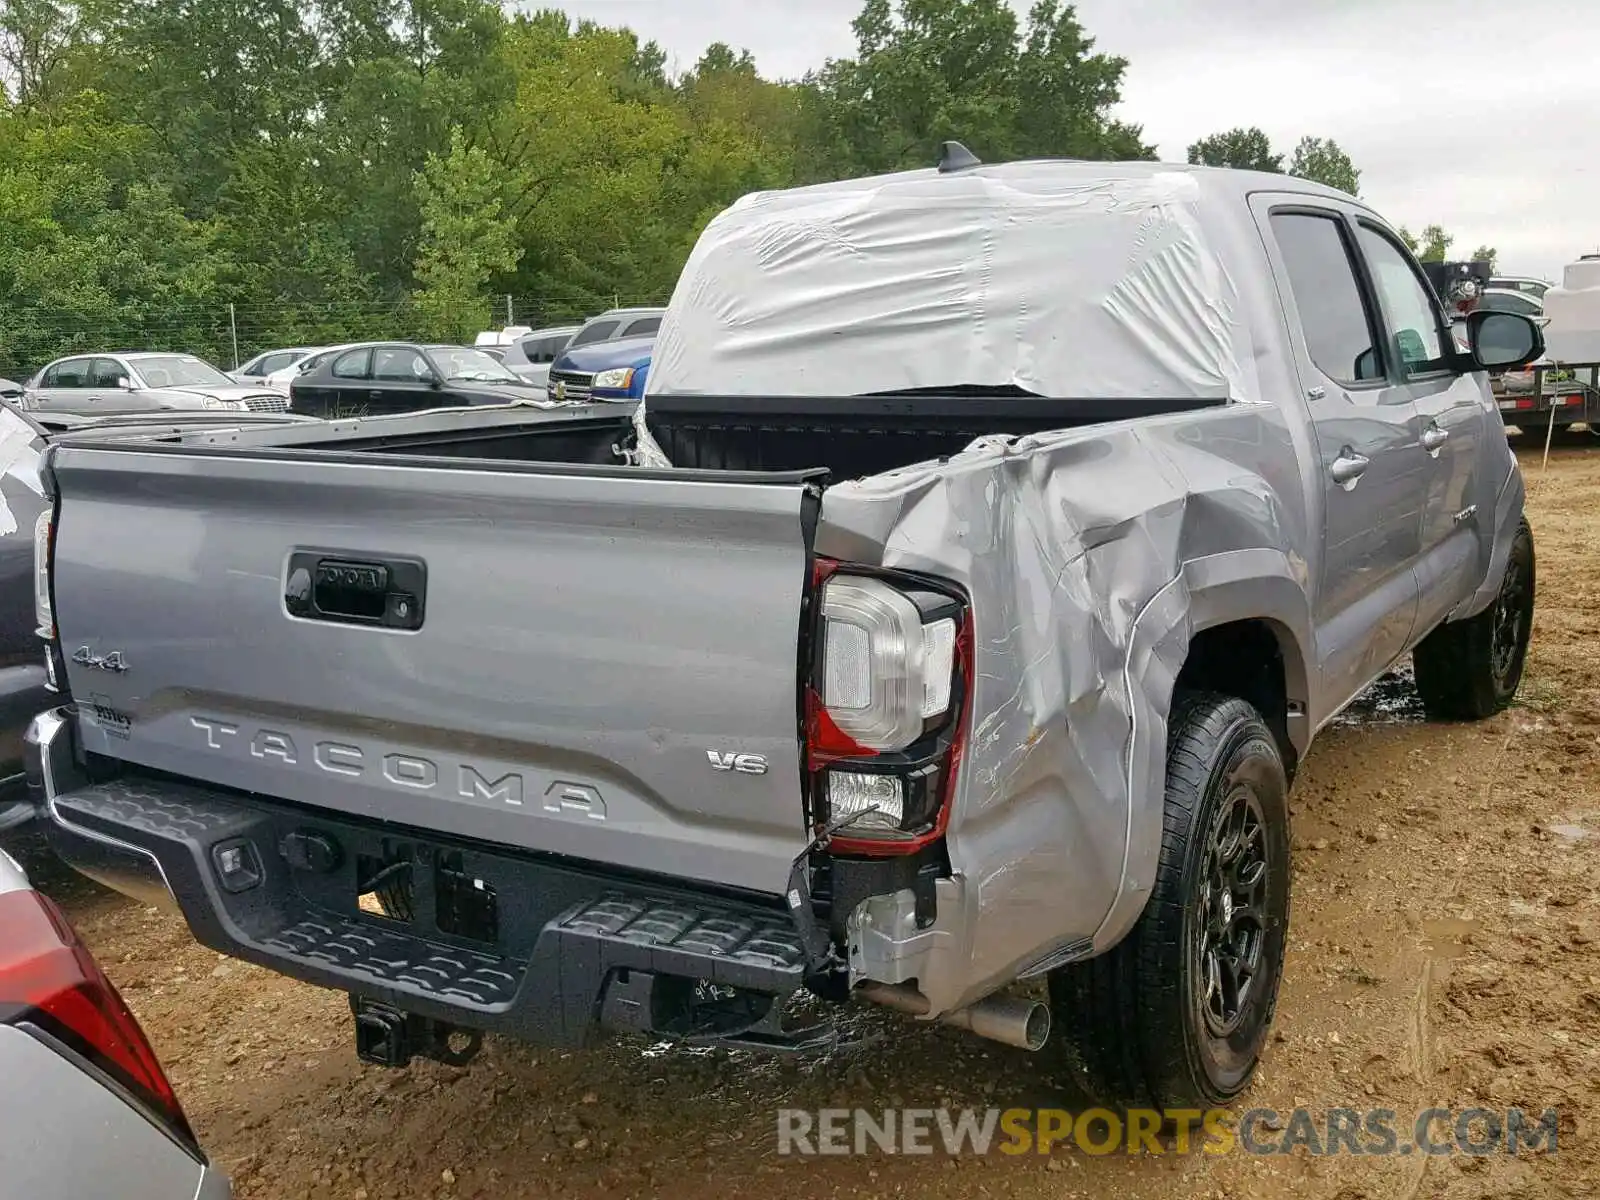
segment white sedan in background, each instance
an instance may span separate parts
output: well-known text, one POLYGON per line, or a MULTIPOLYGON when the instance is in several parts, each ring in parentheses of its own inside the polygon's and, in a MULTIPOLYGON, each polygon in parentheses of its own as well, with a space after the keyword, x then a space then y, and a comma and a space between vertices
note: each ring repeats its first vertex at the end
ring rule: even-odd
POLYGON ((200 357, 183 354, 142 352, 69 356, 51 363, 25 385, 22 408, 43 413, 61 413, 94 417, 142 412, 215 410, 220 411, 283 412, 288 408, 286 397, 257 384, 239 384, 200 357))
POLYGON ((236 382, 243 384, 265 384, 270 375, 293 366, 314 352, 317 347, 294 347, 264 351, 228 374, 236 382))
POLYGON ((299 375, 317 366, 329 356, 349 348, 352 344, 342 344, 332 346, 313 348, 294 362, 284 366, 263 377, 262 384, 286 397, 290 395, 290 386, 299 375))

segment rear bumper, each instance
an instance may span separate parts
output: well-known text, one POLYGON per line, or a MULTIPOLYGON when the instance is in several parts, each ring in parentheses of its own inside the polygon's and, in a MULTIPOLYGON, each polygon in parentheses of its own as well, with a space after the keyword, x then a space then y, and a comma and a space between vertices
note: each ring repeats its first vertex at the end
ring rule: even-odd
POLYGON ((1543 430, 1552 424, 1561 427, 1577 423, 1586 423, 1595 418, 1594 403, 1588 400, 1586 394, 1579 393, 1540 396, 1505 394, 1496 395, 1495 400, 1504 424, 1516 426, 1526 432, 1543 430))
POLYGON ((624 1008, 626 1028, 666 1028, 636 1002, 651 993, 640 978, 704 981, 758 996, 784 997, 804 985, 809 965, 804 941, 786 910, 749 899, 608 872, 589 864, 519 854, 146 775, 93 782, 75 745, 75 724, 64 709, 40 715, 29 735, 29 776, 50 845, 65 862, 106 885, 149 902, 174 905, 203 945, 294 977, 462 1027, 500 1032, 548 1045, 581 1046, 613 1008, 624 1008), (410 920, 391 920, 362 910, 357 894, 376 864, 402 863, 410 883, 410 920), (315 866, 291 865, 285 840, 310 834, 337 848, 315 866), (475 912, 469 937, 460 913, 475 912), (495 913, 489 925, 481 918, 485 903, 495 913))

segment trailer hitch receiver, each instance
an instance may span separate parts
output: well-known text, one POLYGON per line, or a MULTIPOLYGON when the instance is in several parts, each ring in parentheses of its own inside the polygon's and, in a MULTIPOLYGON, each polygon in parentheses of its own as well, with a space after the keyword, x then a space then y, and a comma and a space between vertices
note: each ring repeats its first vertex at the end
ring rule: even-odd
POLYGON ((482 1036, 480 1031, 462 1029, 437 1020, 407 1013, 392 1006, 352 995, 350 1001, 355 1022, 357 1055, 361 1061, 393 1068, 405 1068, 414 1057, 428 1058, 452 1066, 466 1066, 481 1050, 482 1036))

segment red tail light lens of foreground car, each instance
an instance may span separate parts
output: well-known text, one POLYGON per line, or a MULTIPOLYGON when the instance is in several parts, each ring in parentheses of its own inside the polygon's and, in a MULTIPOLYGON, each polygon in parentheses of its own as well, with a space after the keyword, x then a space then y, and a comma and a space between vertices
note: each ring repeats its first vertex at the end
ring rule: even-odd
POLYGON ((835 852, 871 855, 905 854, 920 849, 944 834, 955 771, 960 759, 971 672, 972 629, 965 597, 943 583, 890 572, 868 571, 818 559, 814 582, 817 595, 813 669, 807 695, 806 729, 810 809, 819 826, 854 816, 831 840, 835 852))
POLYGON ((36 891, 24 890, 0 893, 0 1018, 33 1024, 115 1082, 156 1121, 187 1146, 195 1147, 195 1139, 171 1086, 139 1024, 54 904, 36 891))

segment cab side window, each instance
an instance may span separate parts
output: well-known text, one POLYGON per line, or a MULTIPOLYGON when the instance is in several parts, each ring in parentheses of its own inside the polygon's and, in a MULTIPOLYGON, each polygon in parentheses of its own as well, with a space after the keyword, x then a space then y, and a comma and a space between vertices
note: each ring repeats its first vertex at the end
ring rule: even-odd
POLYGON ((1447 341, 1442 331, 1442 318, 1425 279, 1406 251, 1387 234, 1364 222, 1359 225, 1359 241, 1372 273, 1382 308, 1387 342, 1402 373, 1407 378, 1434 373, 1445 369, 1447 341))
POLYGON ((1333 214, 1321 215, 1298 212, 1273 213, 1269 222, 1289 274, 1292 294, 1312 362, 1331 380, 1350 386, 1381 380, 1384 375, 1376 330, 1357 279, 1354 257, 1342 219, 1333 214))

